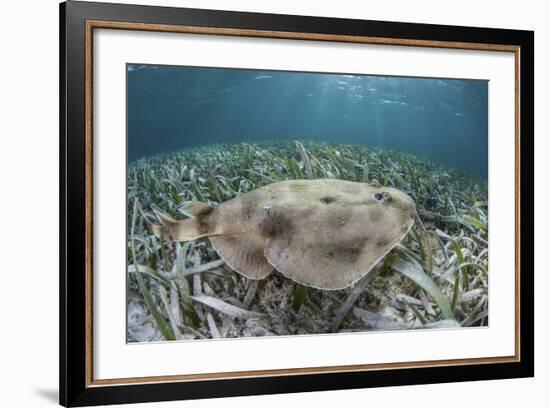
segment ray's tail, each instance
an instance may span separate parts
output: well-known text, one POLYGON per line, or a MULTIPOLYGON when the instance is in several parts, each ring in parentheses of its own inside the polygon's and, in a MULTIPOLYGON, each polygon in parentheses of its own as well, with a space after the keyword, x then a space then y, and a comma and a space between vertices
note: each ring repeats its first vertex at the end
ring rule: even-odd
POLYGON ((181 220, 176 220, 155 206, 152 207, 154 212, 161 224, 160 225, 150 221, 145 215, 144 217, 148 228, 151 233, 158 237, 162 235, 164 239, 183 241, 195 240, 207 236, 216 235, 216 224, 213 216, 214 208, 207 204, 194 202, 186 204, 179 209, 182 213, 192 218, 181 220))

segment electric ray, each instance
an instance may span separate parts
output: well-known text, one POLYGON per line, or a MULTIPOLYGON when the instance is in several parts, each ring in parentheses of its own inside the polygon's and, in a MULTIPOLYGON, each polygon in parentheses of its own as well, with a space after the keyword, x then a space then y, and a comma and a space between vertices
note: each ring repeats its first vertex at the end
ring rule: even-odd
POLYGON ((394 188, 380 186, 376 181, 371 184, 330 179, 312 180, 290 180, 270 184, 242 194, 215 207, 203 203, 191 202, 182 207, 181 211, 190 218, 178 221, 157 210, 162 226, 150 224, 151 231, 159 236, 162 230, 165 238, 176 240, 192 240, 207 236, 220 257, 235 271, 251 279, 264 279, 275 269, 288 278, 303 285, 322 289, 333 290, 346 288, 366 274, 399 242, 406 236, 414 223, 415 206, 413 200, 406 194, 394 188))

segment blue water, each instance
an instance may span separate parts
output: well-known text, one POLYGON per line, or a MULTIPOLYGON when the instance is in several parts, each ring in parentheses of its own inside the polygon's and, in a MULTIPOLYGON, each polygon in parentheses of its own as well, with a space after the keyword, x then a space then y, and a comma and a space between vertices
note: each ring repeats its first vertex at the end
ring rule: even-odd
POLYGON ((488 82, 479 80, 462 80, 272 71, 143 65, 128 64, 128 159, 131 161, 158 153, 218 143, 259 142, 284 139, 325 141, 337 143, 348 143, 389 148, 426 156, 449 166, 461 168, 476 176, 487 177, 488 149, 488 82))

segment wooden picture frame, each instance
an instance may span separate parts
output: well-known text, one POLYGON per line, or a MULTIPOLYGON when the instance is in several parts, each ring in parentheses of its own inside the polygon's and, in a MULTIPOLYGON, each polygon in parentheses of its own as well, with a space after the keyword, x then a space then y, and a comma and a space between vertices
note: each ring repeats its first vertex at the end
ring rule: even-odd
POLYGON ((296 16, 68 1, 60 5, 60 313, 60 403, 65 406, 78 406, 312 391, 526 377, 534 376, 534 267, 533 248, 534 226, 534 32, 524 31, 296 16), (226 372, 98 380, 93 377, 93 244, 94 240, 93 207, 94 182, 93 177, 93 72, 94 30, 105 29, 306 40, 324 42, 377 44, 388 47, 401 46, 508 52, 515 54, 515 352, 507 356, 387 363, 226 372))

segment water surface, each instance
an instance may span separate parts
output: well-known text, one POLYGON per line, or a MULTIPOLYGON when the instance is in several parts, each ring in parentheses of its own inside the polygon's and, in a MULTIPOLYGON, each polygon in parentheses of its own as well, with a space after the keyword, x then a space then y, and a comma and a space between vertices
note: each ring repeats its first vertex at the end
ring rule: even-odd
POLYGON ((488 82, 479 80, 420 78, 274 71, 128 64, 128 157, 129 161, 163 152, 219 143, 259 142, 277 140, 310 140, 384 147, 427 156, 446 165, 463 169, 474 175, 487 178, 488 142, 488 82))

